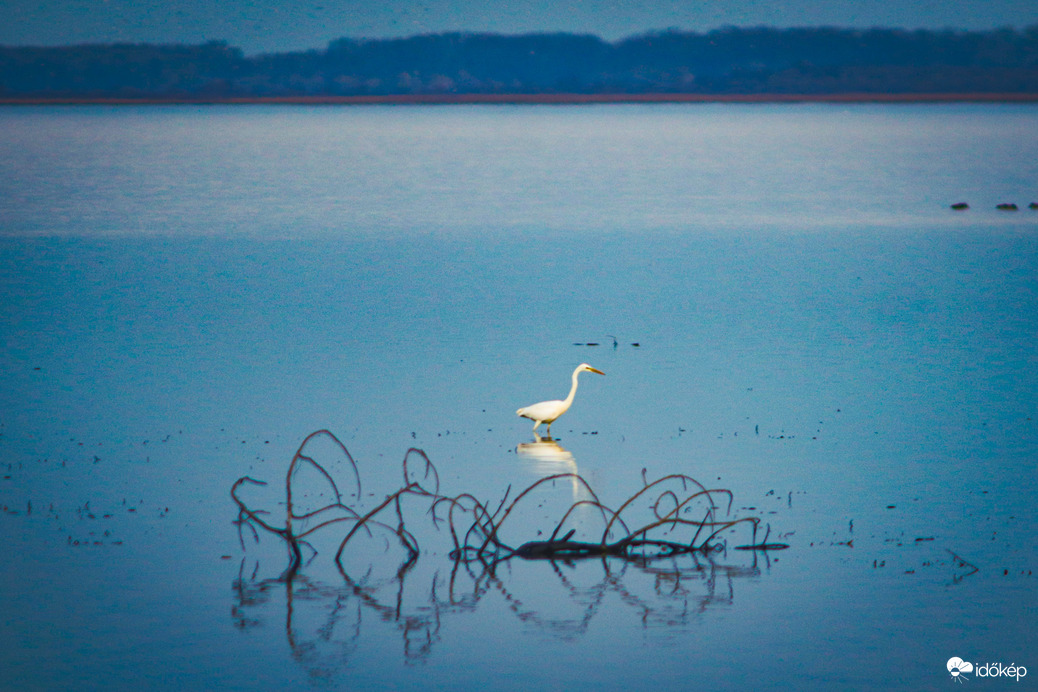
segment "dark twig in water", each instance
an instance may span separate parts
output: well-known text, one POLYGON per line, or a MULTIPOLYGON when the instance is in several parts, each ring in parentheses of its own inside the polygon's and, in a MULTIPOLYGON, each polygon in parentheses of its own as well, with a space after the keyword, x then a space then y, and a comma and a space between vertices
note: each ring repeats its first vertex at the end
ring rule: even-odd
POLYGON ((769 543, 768 539, 771 529, 770 524, 768 524, 765 536, 759 543, 756 540, 757 525, 754 526, 754 543, 748 545, 738 546, 735 547, 736 550, 750 550, 759 551, 780 550, 788 548, 790 545, 783 543, 769 543))
POLYGON ((957 561, 958 566, 972 568, 969 572, 954 577, 952 582, 957 583, 966 577, 967 577, 979 572, 979 567, 967 561, 949 549, 946 549, 949 554, 957 561))
POLYGON ((246 485, 265 486, 265 482, 245 476, 234 483, 230 494, 238 509, 239 538, 244 550, 243 527, 247 526, 257 541, 261 530, 281 537, 289 548, 289 564, 281 578, 292 578, 302 566, 302 545, 315 556, 318 551, 305 539, 313 533, 339 523, 351 523, 335 554, 335 563, 344 574, 343 554, 353 538, 362 530, 371 536, 373 527, 394 534, 407 552, 407 566, 413 564, 420 551, 417 538, 406 526, 403 502, 410 497, 429 503, 428 513, 435 528, 447 524, 453 546, 450 556, 459 565, 479 560, 492 576, 494 564, 515 557, 527 559, 571 559, 613 557, 641 562, 684 554, 708 554, 724 548, 724 542, 716 542, 720 535, 743 523, 752 524, 754 543, 736 548, 742 550, 779 550, 788 545, 766 542, 771 528, 760 543, 756 541, 759 518, 729 518, 734 498, 728 489, 709 489, 688 475, 674 473, 651 482, 642 469, 642 487, 614 510, 602 503, 584 477, 574 473, 561 473, 542 478, 522 490, 509 503, 510 485, 494 510, 468 492, 452 497, 441 494, 438 471, 423 450, 409 448, 402 463, 404 485, 367 512, 360 511, 361 487, 358 466, 340 440, 327 430, 320 430, 306 437, 291 461, 285 478, 286 508, 284 527, 270 522, 267 512, 251 508, 239 495, 246 485), (588 498, 571 503, 546 540, 526 542, 514 548, 501 540, 501 529, 521 504, 539 487, 566 478, 588 498), (357 508, 346 504, 336 482, 326 468, 303 450, 317 437, 329 439, 348 461, 355 477, 357 508), (297 513, 293 497, 293 481, 300 464, 310 465, 331 488, 335 500, 315 510, 297 513), (595 540, 575 540, 576 528, 564 529, 576 511, 589 507, 601 515, 602 531, 595 540), (630 515, 636 506, 649 513, 649 522, 635 523, 630 515), (420 458, 421 470, 412 468, 414 457, 420 458), (718 495, 727 497, 727 503, 717 504, 718 495), (391 511, 396 517, 389 519, 384 514, 391 511), (688 518, 693 511, 700 519, 688 518))

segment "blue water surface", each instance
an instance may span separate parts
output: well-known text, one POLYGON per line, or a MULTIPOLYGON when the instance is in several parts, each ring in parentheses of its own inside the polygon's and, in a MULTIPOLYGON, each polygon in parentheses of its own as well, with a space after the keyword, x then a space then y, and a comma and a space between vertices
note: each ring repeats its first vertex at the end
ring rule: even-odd
MULTIPOLYGON (((0 538, 4 544, 0 682, 4 688, 71 689, 342 687, 555 689, 711 685, 742 689, 937 688, 949 685, 948 659, 1038 667, 1033 611, 1038 591, 1035 494, 1038 465, 1038 211, 1038 108, 994 105, 669 105, 562 107, 57 107, 0 109, 0 364, 0 538), (287 465, 307 435, 323 428, 338 436, 358 464, 362 506, 371 508, 403 484, 401 463, 409 447, 421 448, 435 465, 443 494, 469 493, 494 506, 546 475, 577 472, 614 509, 650 480, 678 472, 732 493, 731 517, 757 517, 787 551, 734 551, 753 538, 747 524, 733 528, 722 552, 651 562, 510 560, 489 570, 452 561, 450 532, 436 530, 420 501, 405 508, 422 553, 412 565, 390 534, 357 538, 340 573, 331 559, 344 531, 332 526, 314 540, 319 553, 293 580, 280 579, 288 558, 277 536, 239 533, 230 488, 242 475, 271 483, 247 488, 249 501, 283 524, 287 465), (574 407, 552 427, 557 448, 539 447, 518 407, 567 394, 571 370, 583 361, 607 373, 582 375, 574 407)), ((539 487, 501 530, 510 546, 547 537, 567 506, 588 496, 580 483, 561 480, 539 487)), ((307 449, 346 488, 353 472, 337 448, 322 437, 307 449)), ((314 474, 298 478, 312 507, 327 501, 327 485, 314 474)), ((589 536, 600 526, 592 511, 573 520, 589 536)))

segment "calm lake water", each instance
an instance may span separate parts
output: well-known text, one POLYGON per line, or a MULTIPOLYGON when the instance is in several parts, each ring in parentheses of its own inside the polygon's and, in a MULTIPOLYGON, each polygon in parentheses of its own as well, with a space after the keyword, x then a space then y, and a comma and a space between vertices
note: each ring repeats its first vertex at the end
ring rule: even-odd
MULTIPOLYGON (((0 687, 7 689, 502 688, 948 689, 953 656, 975 664, 970 686, 1022 690, 1038 682, 1038 426, 1038 210, 1038 106, 673 105, 568 107, 104 107, 0 109, 0 535, 1 541, 0 687), (730 517, 758 517, 787 551, 736 551, 754 538, 746 523, 730 529, 719 552, 649 562, 508 560, 491 570, 452 561, 450 531, 436 530, 421 501, 403 510, 422 552, 413 564, 387 530, 351 542, 340 574, 332 558, 347 529, 332 525, 313 537, 317 553, 292 580, 279 579, 289 562, 280 538, 239 531, 230 487, 243 475, 271 484, 244 488, 249 503, 283 526, 286 470, 304 438, 321 428, 335 433, 358 463, 362 508, 372 509, 403 484, 402 460, 410 447, 425 450, 447 495, 471 494, 492 507, 546 475, 578 472, 614 510, 650 480, 678 472, 733 494, 730 517), (556 445, 538 445, 518 407, 567 394, 570 372, 583 361, 607 373, 582 375, 574 407, 552 427, 556 445), (981 665, 1027 667, 1021 679, 977 675, 981 665)), ((501 529, 509 545, 544 539, 585 488, 562 478, 538 487, 501 529)), ((340 450, 323 437, 305 448, 347 491, 354 477, 340 450)), ((297 477, 298 501, 313 509, 330 501, 326 481, 307 468, 297 477)), ((574 515, 582 538, 602 529, 593 511, 574 515)))

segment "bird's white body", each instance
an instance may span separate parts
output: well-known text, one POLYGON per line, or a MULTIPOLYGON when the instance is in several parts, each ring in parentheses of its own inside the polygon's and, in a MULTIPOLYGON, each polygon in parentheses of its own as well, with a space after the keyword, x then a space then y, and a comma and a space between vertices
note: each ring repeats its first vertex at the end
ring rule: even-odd
POLYGON ((570 392, 565 400, 554 400, 537 403, 517 410, 517 415, 534 421, 534 431, 543 423, 547 423, 547 430, 549 437, 551 424, 568 410, 572 404, 578 387, 578 375, 585 371, 602 375, 606 374, 583 362, 574 371, 572 375, 572 384, 570 392))

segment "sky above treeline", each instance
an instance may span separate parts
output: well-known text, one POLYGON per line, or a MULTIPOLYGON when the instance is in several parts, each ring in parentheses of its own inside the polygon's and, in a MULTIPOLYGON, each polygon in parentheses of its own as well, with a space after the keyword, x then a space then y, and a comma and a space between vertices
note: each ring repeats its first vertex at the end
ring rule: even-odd
POLYGON ((48 46, 90 43, 120 43, 194 44, 222 40, 251 54, 323 48, 335 38, 384 38, 453 31, 505 33, 564 32, 593 34, 609 40, 666 29, 702 32, 726 26, 885 28, 984 30, 1003 27, 1020 29, 1038 24, 1038 2, 1031 0, 715 0, 429 0, 422 2, 399 0, 84 0, 3 0, 0 4, 0 46, 48 46))

